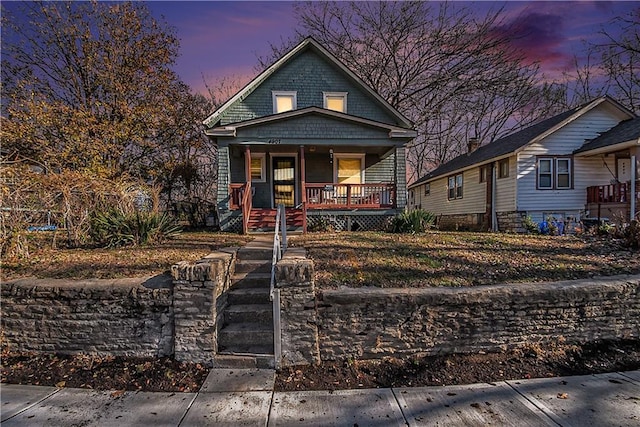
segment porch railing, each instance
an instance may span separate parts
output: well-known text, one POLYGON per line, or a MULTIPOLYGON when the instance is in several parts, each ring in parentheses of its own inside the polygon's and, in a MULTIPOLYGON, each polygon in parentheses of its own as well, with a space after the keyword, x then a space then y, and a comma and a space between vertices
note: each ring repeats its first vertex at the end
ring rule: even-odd
POLYGON ((229 187, 229 193, 230 197, 229 202, 229 208, 233 210, 241 208, 243 190, 247 184, 243 183, 232 183, 229 187))
POLYGON ((306 207, 314 209, 331 208, 391 208, 395 207, 396 201, 396 189, 395 184, 346 184, 324 183, 305 183, 306 207))
MULTIPOLYGON (((587 187, 587 203, 598 203, 602 204, 607 203, 629 203, 631 199, 631 182, 622 182, 624 183, 619 183, 597 186, 587 187)), ((636 192, 640 187, 640 181, 636 181, 636 192)), ((640 199, 640 194, 636 194, 636 199, 640 199)))
POLYGON ((243 234, 248 234, 249 228, 249 219, 252 207, 252 194, 251 183, 250 181, 245 184, 242 195, 242 204, 241 202, 242 210, 243 234))

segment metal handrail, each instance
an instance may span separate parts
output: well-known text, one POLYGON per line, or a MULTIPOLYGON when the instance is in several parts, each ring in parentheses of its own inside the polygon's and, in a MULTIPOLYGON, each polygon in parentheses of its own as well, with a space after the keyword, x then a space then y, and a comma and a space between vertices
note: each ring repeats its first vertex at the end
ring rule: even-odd
POLYGON ((278 204, 277 209, 273 245, 270 286, 270 300, 273 301, 274 290, 275 286, 275 267, 278 261, 279 261, 286 250, 287 245, 286 226, 286 221, 285 208, 283 204, 278 204))

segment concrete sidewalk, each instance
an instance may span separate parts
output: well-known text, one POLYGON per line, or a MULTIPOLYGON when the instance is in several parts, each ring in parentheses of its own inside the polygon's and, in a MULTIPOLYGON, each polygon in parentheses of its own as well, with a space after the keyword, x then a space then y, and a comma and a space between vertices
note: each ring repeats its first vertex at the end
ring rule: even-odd
POLYGON ((515 426, 640 426, 640 371, 581 376, 499 382, 494 384, 437 387, 365 389, 339 391, 273 392, 274 370, 247 370, 213 369, 199 393, 102 392, 80 389, 9 385, 1 385, 1 426, 203 426, 207 425, 252 426, 318 426, 439 426, 446 425, 484 426, 488 425, 515 426))

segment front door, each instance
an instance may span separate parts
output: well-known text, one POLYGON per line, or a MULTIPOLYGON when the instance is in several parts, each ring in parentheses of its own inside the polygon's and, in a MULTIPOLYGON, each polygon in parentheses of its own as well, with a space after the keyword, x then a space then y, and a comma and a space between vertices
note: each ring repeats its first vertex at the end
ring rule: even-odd
POLYGON ((275 157, 272 159, 273 175, 273 185, 274 207, 281 203, 286 207, 295 207, 295 157, 275 157))

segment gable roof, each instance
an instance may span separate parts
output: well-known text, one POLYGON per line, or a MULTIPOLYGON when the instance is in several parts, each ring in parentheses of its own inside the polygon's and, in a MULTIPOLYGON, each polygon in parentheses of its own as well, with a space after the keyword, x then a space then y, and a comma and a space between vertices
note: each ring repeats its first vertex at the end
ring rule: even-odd
POLYGON ((219 136, 236 137, 236 129, 274 122, 302 116, 315 115, 338 119, 371 127, 383 129, 389 131, 389 138, 414 138, 418 133, 414 130, 392 125, 364 118, 353 116, 341 112, 333 111, 313 106, 300 109, 290 110, 285 112, 257 118, 219 127, 209 129, 205 130, 205 134, 211 136, 219 136))
POLYGON ((620 123, 613 128, 602 134, 596 138, 586 143, 581 147, 573 152, 575 154, 611 147, 620 144, 631 143, 626 145, 640 144, 640 116, 632 119, 626 120, 620 123))
POLYGON ((526 146, 542 139, 553 133, 604 102, 608 102, 633 118, 632 113, 610 97, 604 96, 587 103, 566 111, 521 130, 480 147, 471 153, 463 154, 443 164, 428 174, 411 184, 410 188, 473 165, 486 163, 490 160, 519 152, 526 146))
POLYGON ((223 104, 202 122, 208 128, 215 126, 222 114, 232 105, 239 100, 244 99, 269 77, 276 72, 295 57, 306 50, 311 49, 328 61, 332 63, 343 72, 394 117, 405 127, 409 128, 413 127, 413 123, 390 104, 347 67, 337 58, 320 44, 309 36, 301 42, 287 53, 262 72, 237 93, 223 104))

